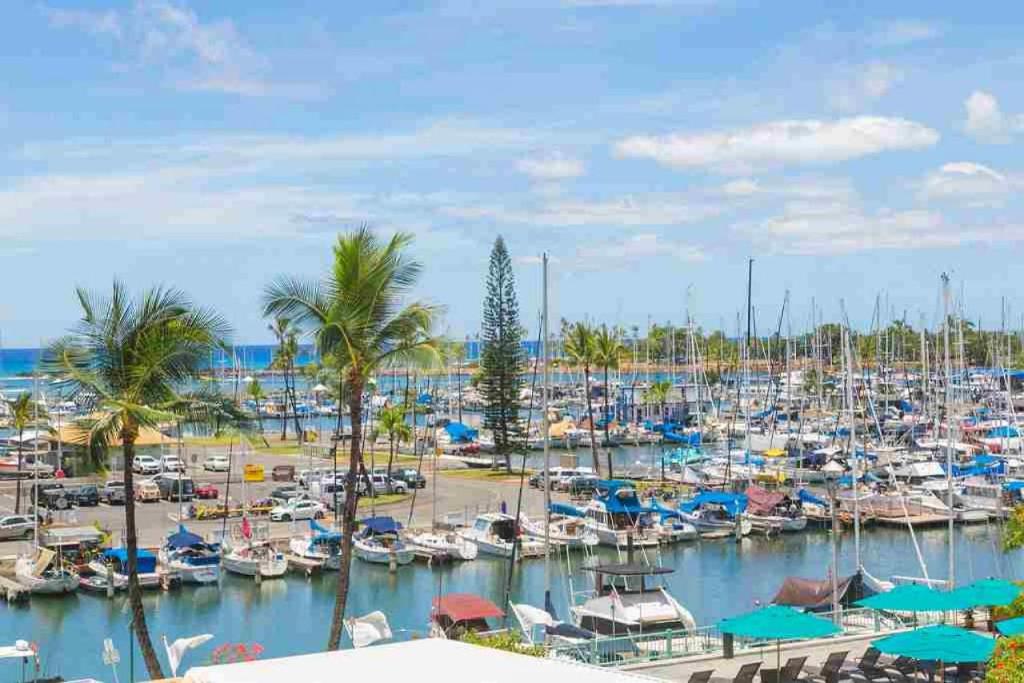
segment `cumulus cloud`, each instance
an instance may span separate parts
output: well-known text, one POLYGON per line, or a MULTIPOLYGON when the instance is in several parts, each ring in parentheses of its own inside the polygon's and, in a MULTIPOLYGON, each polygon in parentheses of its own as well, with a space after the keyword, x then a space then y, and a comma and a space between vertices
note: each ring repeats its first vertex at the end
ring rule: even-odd
POLYGON ((1024 187, 1024 179, 1018 176, 1009 176, 984 165, 971 162, 955 162, 945 164, 935 171, 928 174, 919 184, 918 196, 924 200, 954 200, 964 202, 971 206, 988 206, 999 205, 1007 195, 1024 187))
POLYGON ((863 116, 829 121, 813 120, 789 120, 766 123, 747 128, 722 132, 629 137, 616 144, 615 152, 621 157, 650 159, 673 168, 687 169, 704 167, 727 173, 745 173, 753 168, 801 164, 827 164, 877 154, 885 151, 918 149, 932 146, 940 139, 937 131, 907 119, 863 116))
POLYGON ((860 109, 885 95, 903 79, 903 71, 890 64, 879 62, 874 62, 849 69, 836 81, 827 86, 830 104, 839 111, 850 112, 860 109))
POLYGON ((94 35, 118 38, 122 36, 121 16, 114 10, 100 11, 76 10, 50 7, 43 4, 41 9, 51 26, 58 28, 75 28, 94 35))
POLYGON ((547 157, 523 159, 519 160, 516 165, 518 171, 536 181, 554 181, 565 180, 580 177, 585 173, 585 166, 582 161, 557 155, 547 157))
POLYGON ((1024 127, 1024 116, 1020 115, 1007 116, 1002 111, 998 101, 992 94, 979 90, 971 93, 964 103, 966 111, 965 131, 978 141, 992 143, 1004 143, 1009 141, 1014 133, 1020 132, 1024 127))

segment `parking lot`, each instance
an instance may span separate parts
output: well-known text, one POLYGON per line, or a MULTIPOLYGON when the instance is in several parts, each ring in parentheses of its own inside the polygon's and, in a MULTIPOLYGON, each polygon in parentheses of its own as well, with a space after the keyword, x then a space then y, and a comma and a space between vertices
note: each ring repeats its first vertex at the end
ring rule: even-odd
MULTIPOLYGON (((183 512, 191 505, 223 506, 225 494, 229 495, 232 509, 242 506, 243 492, 249 502, 269 498, 272 491, 287 483, 270 481, 274 465, 294 465, 297 478, 300 471, 310 467, 310 460, 293 455, 257 454, 247 456, 246 463, 264 465, 266 481, 242 483, 242 462, 233 463, 231 472, 207 472, 202 467, 203 458, 186 459, 186 474, 199 486, 212 483, 219 491, 219 499, 179 503, 165 500, 136 503, 136 513, 140 542, 147 546, 158 546, 164 537, 178 525, 179 511, 183 512)), ((476 510, 495 509, 503 502, 514 509, 518 488, 517 482, 502 480, 491 481, 441 474, 435 485, 433 471, 425 465, 426 486, 416 490, 412 526, 430 526, 434 513, 441 519, 450 512, 473 516, 476 510)), ((111 531, 114 545, 120 544, 124 523, 122 505, 109 505, 102 501, 95 507, 77 507, 64 511, 51 511, 54 523, 73 525, 98 525, 111 531)), ((377 506, 376 514, 389 514, 405 524, 414 498, 411 494, 399 501, 377 506)), ((0 486, 0 516, 13 513, 15 481, 1 481, 0 486)), ((543 497, 540 491, 527 487, 524 491, 524 511, 537 515, 543 508, 543 497)), ((191 529, 204 534, 221 528, 225 521, 216 519, 201 520, 191 519, 185 522, 191 529)), ((274 535, 288 535, 295 526, 306 522, 274 522, 271 527, 274 535)), ((102 487, 104 480, 93 477, 61 480, 66 487, 88 482, 102 487)), ((0 554, 19 552, 20 542, 0 542, 0 554)), ((22 512, 27 511, 29 482, 23 482, 22 512)), ((313 460, 313 468, 330 469, 332 463, 322 460, 313 460)), ((370 503, 364 500, 360 508, 360 516, 370 516, 370 503)), ((114 472, 107 478, 120 481, 121 472, 114 472)), ((332 523, 332 515, 328 511, 326 524, 332 523)), ((339 473, 345 464, 339 459, 339 473)), ((208 455, 217 451, 206 449, 208 455)), ((145 478, 136 474, 136 480, 145 478)))

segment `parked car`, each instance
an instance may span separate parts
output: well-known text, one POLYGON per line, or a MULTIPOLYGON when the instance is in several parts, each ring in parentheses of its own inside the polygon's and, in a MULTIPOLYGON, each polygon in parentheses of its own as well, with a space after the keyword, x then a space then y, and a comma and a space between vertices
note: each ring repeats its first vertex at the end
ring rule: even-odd
POLYGON ((73 488, 67 489, 68 495, 73 497, 75 502, 79 506, 98 506, 100 501, 100 494, 96 485, 86 484, 73 488))
POLYGON ((309 488, 313 481, 319 481, 323 476, 331 474, 331 470, 317 469, 304 469, 299 471, 298 480, 299 485, 305 488, 309 488))
POLYGON ((113 480, 109 480, 104 485, 101 491, 101 498, 107 503, 111 505, 125 503, 125 487, 123 481, 113 480))
POLYGON ((287 521, 311 519, 319 519, 323 517, 325 513, 323 505, 318 502, 311 500, 294 500, 285 505, 277 506, 272 509, 270 513, 270 519, 273 521, 287 521))
POLYGON ((230 461, 228 457, 224 455, 211 455, 206 458, 203 463, 203 467, 205 471, 226 472, 230 470, 230 461))
POLYGON ((209 484, 200 484, 195 489, 195 496, 199 499, 204 500, 219 499, 219 490, 215 485, 207 483, 209 484))
POLYGON ((318 499, 325 509, 334 512, 336 515, 344 505, 346 497, 344 484, 327 483, 316 487, 318 499))
POLYGON ((0 540, 31 538, 33 534, 34 526, 34 522, 30 516, 14 515, 0 517, 0 540))
POLYGON ((155 476, 150 480, 158 486, 160 493, 160 497, 168 500, 181 501, 191 501, 195 494, 195 485, 192 479, 180 473, 162 473, 155 476))
POLYGON ((392 477, 405 483, 411 488, 425 488, 426 484, 426 478, 416 468, 402 468, 392 471, 392 477))
POLYGON ((186 472, 186 465, 177 455, 171 454, 163 455, 160 460, 160 467, 162 472, 178 472, 182 473, 186 472))
POLYGON ((571 496, 584 496, 593 494, 597 490, 600 480, 599 478, 593 475, 579 475, 570 478, 567 485, 567 489, 571 496))
POLYGON ((276 505, 285 505, 291 500, 298 498, 307 498, 310 496, 298 486, 294 484, 282 486, 276 488, 271 491, 270 496, 275 502, 276 505))
POLYGON ((64 485, 56 481, 39 481, 31 483, 26 493, 28 500, 32 505, 37 498, 37 494, 41 505, 45 496, 45 492, 52 490, 64 490, 64 485))
POLYGON ((285 481, 289 482, 294 480, 295 474, 295 467, 292 465, 278 465, 273 467, 272 472, 272 481, 285 481))
POLYGON ((144 475, 155 474, 159 473, 161 469, 160 462, 151 456, 145 455, 138 455, 133 458, 132 465, 133 472, 144 475))
POLYGON ((370 480, 374 494, 388 493, 401 494, 407 493, 410 486, 403 481, 393 478, 389 479, 385 473, 376 473, 370 475, 370 480))
POLYGON ((136 501, 143 502, 159 502, 161 495, 160 488, 154 481, 144 480, 135 483, 135 489, 134 493, 136 501))

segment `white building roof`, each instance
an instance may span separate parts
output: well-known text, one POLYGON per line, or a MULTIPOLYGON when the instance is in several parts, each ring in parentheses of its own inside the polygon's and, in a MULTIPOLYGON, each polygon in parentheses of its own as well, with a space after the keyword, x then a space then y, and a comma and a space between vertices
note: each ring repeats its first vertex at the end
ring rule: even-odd
POLYGON ((294 681, 305 683, 336 683, 341 680, 413 681, 427 679, 442 680, 446 683, 520 683, 533 680, 549 680, 561 683, 602 683, 651 681, 655 679, 617 670, 603 669, 561 660, 527 656, 438 638, 429 638, 377 646, 214 666, 193 667, 184 676, 186 683, 288 683, 294 681))

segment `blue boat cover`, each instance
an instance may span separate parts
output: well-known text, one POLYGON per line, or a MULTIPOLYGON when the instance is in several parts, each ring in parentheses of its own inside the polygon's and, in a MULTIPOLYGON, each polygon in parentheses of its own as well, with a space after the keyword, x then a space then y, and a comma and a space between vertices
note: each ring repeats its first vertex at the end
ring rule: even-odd
POLYGON ((558 502, 550 504, 550 513, 581 518, 585 516, 584 512, 578 508, 572 505, 564 503, 556 503, 558 502))
MULTIPOLYGON (((137 549, 137 568, 140 573, 152 573, 156 571, 157 561, 157 557, 152 553, 143 549, 137 549)), ((122 547, 106 549, 103 554, 104 559, 116 561, 127 572, 127 549, 122 547)))
POLYGON ((450 422, 445 427, 446 432, 453 441, 463 443, 472 441, 477 435, 477 431, 468 427, 460 422, 450 422))
POLYGON ((817 505, 824 507, 828 507, 827 502, 819 498, 804 488, 798 491, 798 496, 801 501, 817 505))
POLYGON ((371 532, 375 534, 387 534, 396 533, 401 530, 402 525, 389 516, 380 516, 361 520, 361 523, 364 527, 364 532, 371 532))
POLYGON ((1001 426, 989 430, 986 434, 986 438, 1014 438, 1019 437, 1019 432, 1015 427, 1009 426, 1001 426))
POLYGON ((168 537, 166 543, 167 547, 178 549, 195 546, 202 546, 206 544, 202 537, 196 534, 189 532, 183 525, 179 525, 179 531, 168 537))
POLYGON ((324 527, 314 520, 310 519, 310 525, 311 531, 315 532, 311 539, 311 544, 322 543, 333 543, 340 542, 343 536, 341 532, 328 529, 324 527))
POLYGON ((1016 492, 1024 490, 1024 481, 1009 481, 1004 484, 1004 488, 1008 491, 1012 492, 1016 492))
POLYGON ((607 512, 614 514, 624 514, 637 515, 653 511, 642 505, 637 496, 636 491, 631 483, 619 480, 603 480, 598 483, 599 499, 605 505, 607 512))
POLYGON ((729 515, 734 517, 746 510, 748 501, 746 495, 712 491, 703 491, 689 501, 684 502, 679 505, 679 509, 685 512, 692 513, 702 506, 708 504, 721 506, 729 515))

